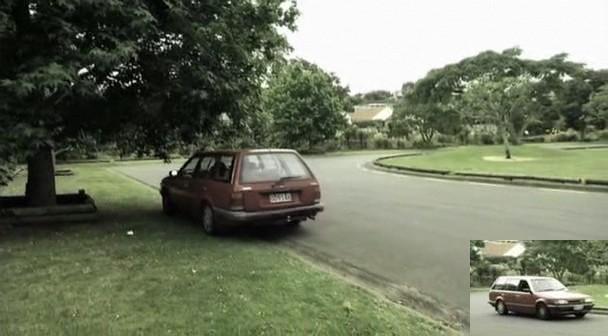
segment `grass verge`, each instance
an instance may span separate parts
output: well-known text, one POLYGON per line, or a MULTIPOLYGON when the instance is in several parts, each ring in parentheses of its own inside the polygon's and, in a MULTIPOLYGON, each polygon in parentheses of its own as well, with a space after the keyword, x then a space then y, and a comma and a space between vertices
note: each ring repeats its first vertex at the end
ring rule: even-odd
POLYGON ((385 164, 415 168, 446 170, 458 172, 467 172, 505 174, 528 176, 598 179, 608 180, 608 149, 569 150, 533 145, 512 146, 512 153, 515 158, 531 158, 527 161, 501 162, 489 161, 483 157, 500 157, 504 154, 502 146, 476 146, 456 147, 439 149, 420 156, 389 158, 380 161, 385 164))
POLYGON ((608 308, 608 285, 583 285, 579 286, 572 286, 571 289, 588 295, 592 296, 596 307, 608 308))
MULTIPOLYGON (((57 177, 59 192, 72 192, 83 187, 96 200, 101 216, 99 222, 65 225, 5 228, 0 231, 0 335, 163 334, 240 335, 364 335, 371 334, 404 335, 435 335, 456 333, 412 311, 397 306, 314 268, 291 256, 269 241, 253 236, 210 238, 202 234, 200 229, 185 219, 164 217, 160 213, 158 192, 107 170, 103 165, 71 165, 76 174, 70 177, 57 177), (129 230, 135 231, 131 237, 125 233, 129 230)), ((23 176, 2 193, 13 194, 23 193, 23 176)))

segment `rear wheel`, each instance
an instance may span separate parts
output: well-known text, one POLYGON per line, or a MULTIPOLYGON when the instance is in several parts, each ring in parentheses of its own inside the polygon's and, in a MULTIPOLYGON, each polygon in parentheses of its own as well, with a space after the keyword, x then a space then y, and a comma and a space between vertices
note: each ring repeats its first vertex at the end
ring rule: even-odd
POLYGON ((550 318, 550 314, 545 304, 541 303, 537 305, 536 310, 536 316, 540 319, 546 320, 550 318))
POLYGON ((295 228, 299 227, 302 221, 300 220, 296 220, 292 221, 289 221, 285 224, 289 227, 295 228))
POLYGON ((496 312, 500 315, 504 315, 508 314, 508 310, 506 306, 502 300, 498 300, 496 303, 496 312))
POLYGON ((162 198, 162 209, 163 213, 169 216, 174 215, 176 211, 175 206, 168 195, 163 193, 162 198))
POLYGON ((216 235, 221 233, 221 228, 218 224, 215 218, 213 210, 209 205, 204 205, 202 211, 202 220, 201 218, 203 229, 207 234, 212 235, 216 235))

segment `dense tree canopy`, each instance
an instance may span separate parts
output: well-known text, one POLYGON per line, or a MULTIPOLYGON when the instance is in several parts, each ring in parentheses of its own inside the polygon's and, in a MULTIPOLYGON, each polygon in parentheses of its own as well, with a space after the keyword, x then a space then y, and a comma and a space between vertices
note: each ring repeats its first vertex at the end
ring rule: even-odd
POLYGON ((608 127, 608 83, 607 85, 602 86, 595 92, 591 96, 589 102, 585 104, 583 108, 588 121, 596 124, 600 127, 608 127))
POLYGON ((465 90, 462 96, 463 107, 462 111, 471 123, 488 123, 497 127, 497 132, 504 144, 506 158, 511 158, 509 144, 510 140, 517 143, 519 136, 529 123, 535 120, 539 110, 535 100, 531 100, 533 87, 529 79, 520 77, 514 78, 503 78, 497 81, 486 78, 481 78, 471 83, 465 90))
MULTIPOLYGON (((412 85, 409 83, 403 87, 403 98, 398 102, 394 119, 400 124, 406 121, 426 126, 427 130, 420 134, 424 141, 430 142, 433 138, 426 135, 435 133, 454 134, 467 126, 475 125, 484 119, 469 117, 472 109, 487 115, 496 114, 496 109, 492 112, 494 104, 489 103, 470 105, 483 101, 479 99, 472 99, 473 93, 466 95, 466 91, 480 85, 487 89, 494 88, 493 100, 507 102, 514 91, 509 89, 499 93, 499 87, 505 89, 515 81, 526 80, 525 91, 519 90, 519 103, 495 107, 499 109, 510 108, 506 113, 512 116, 510 124, 503 133, 507 134, 509 138, 517 140, 523 132, 530 131, 542 134, 552 128, 571 128, 581 132, 583 137, 591 119, 591 115, 597 115, 592 108, 582 108, 588 103, 592 93, 608 82, 606 71, 596 71, 585 68, 583 64, 567 61, 567 54, 560 54, 544 60, 531 60, 521 58, 521 49, 513 48, 499 53, 492 51, 483 52, 477 55, 432 71, 412 85), (443 128, 444 124, 435 122, 442 119, 460 123, 460 127, 443 128), (460 114, 461 118, 453 118, 454 109, 460 114)), ((500 130, 501 126, 495 123, 501 119, 494 118, 493 124, 500 130)), ((484 88, 475 91, 480 94, 478 98, 482 98, 484 88)), ((597 125, 604 127, 603 122, 597 125)))
POLYGON ((346 125, 344 114, 348 98, 348 90, 340 86, 339 80, 334 76, 325 72, 317 66, 303 60, 294 60, 279 69, 274 77, 270 80, 263 96, 263 109, 272 115, 275 140, 276 144, 283 147, 291 147, 306 151, 328 140, 336 138, 337 133, 346 125))
POLYGON ((525 256, 529 266, 539 267, 541 271, 546 271, 550 273, 555 277, 562 280, 567 271, 576 274, 584 274, 596 266, 607 265, 608 261, 605 257, 608 256, 608 242, 604 241, 564 240, 537 240, 537 241, 527 241, 525 256))
POLYGON ((190 141, 201 133, 210 132, 222 114, 229 116, 237 127, 247 122, 248 107, 257 101, 261 84, 268 72, 269 64, 280 58, 289 46, 278 30, 281 26, 292 30, 297 13, 295 3, 282 0, 183 1, 177 0, 92 1, 67 0, 60 1, 8 0, 0 4, 0 131, 3 137, 0 146, 0 182, 5 182, 10 173, 9 164, 29 156, 44 144, 62 142, 84 132, 98 134, 106 141, 114 141, 125 151, 144 150, 163 156, 172 142, 178 140, 190 141))

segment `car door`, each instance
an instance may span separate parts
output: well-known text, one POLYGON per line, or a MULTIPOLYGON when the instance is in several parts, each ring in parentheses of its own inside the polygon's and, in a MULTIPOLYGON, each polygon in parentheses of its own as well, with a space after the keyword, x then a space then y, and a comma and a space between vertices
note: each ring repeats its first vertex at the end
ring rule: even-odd
POLYGON ((524 280, 520 280, 518 285, 518 289, 516 294, 516 299, 521 312, 529 314, 535 312, 535 298, 533 294, 529 285, 528 281, 524 280))
POLYGON ((215 162, 216 158, 213 154, 204 154, 200 157, 200 161, 192 176, 192 178, 187 188, 184 193, 184 204, 186 204, 189 213, 193 216, 198 216, 200 213, 202 200, 208 198, 209 171, 215 162))
POLYGON ((189 199, 188 195, 191 181, 192 183, 193 175, 197 168, 200 160, 200 156, 196 155, 188 160, 182 167, 179 171, 172 184, 171 196, 173 200, 177 207, 184 211, 190 211, 189 199))
POLYGON ((511 311, 519 312, 519 303, 516 296, 517 292, 518 279, 512 278, 508 278, 505 283, 505 289, 503 294, 503 298, 507 308, 511 311))
POLYGON ((231 154, 217 154, 208 174, 209 178, 205 182, 207 189, 208 196, 211 202, 213 207, 225 209, 229 208, 231 203, 233 190, 232 182, 235 163, 235 155, 231 154))

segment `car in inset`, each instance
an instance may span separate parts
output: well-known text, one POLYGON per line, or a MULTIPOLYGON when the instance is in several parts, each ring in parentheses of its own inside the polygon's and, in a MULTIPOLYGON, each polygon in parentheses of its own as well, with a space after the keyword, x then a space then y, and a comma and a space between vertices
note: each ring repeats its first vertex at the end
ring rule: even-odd
POLYGON ((288 224, 294 226, 307 219, 312 219, 325 208, 321 203, 320 185, 308 165, 296 151, 285 149, 257 149, 249 150, 213 151, 196 153, 186 161, 178 171, 173 170, 161 181, 162 211, 170 215, 180 211, 190 215, 200 221, 204 230, 210 234, 218 233, 231 226, 254 224, 288 224))
POLYGON ((594 306, 592 298, 588 295, 571 291, 559 281, 553 277, 530 276, 500 276, 495 280, 490 289, 488 303, 495 308, 496 312, 501 315, 506 315, 510 312, 517 313, 535 315, 541 319, 548 319, 555 316, 572 315, 582 319, 594 306))

